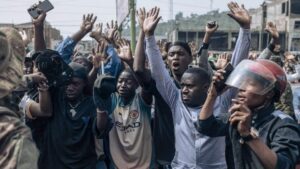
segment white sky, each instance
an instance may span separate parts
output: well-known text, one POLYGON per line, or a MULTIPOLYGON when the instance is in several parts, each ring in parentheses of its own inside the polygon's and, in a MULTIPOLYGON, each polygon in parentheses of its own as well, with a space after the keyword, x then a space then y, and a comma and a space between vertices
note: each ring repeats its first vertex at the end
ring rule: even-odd
MULTIPOLYGON (((98 16, 97 22, 106 22, 116 18, 116 11, 115 0, 50 0, 54 7, 54 10, 50 11, 47 16, 47 21, 56 28, 59 29, 64 37, 73 33, 78 30, 83 14, 89 13, 93 13, 98 16)), ((37 0, 0 0, 0 23, 20 23, 29 22, 31 19, 27 12, 27 8, 33 4, 37 2, 37 0)), ((192 13, 201 14, 208 12, 210 9, 210 0, 173 0, 174 6, 174 10, 173 15, 181 11, 186 16, 192 13)), ((157 6, 161 8, 161 15, 163 16, 163 20, 169 20, 169 0, 137 0, 137 8, 144 6, 148 9, 152 7, 157 6)), ((239 3, 243 3, 246 8, 255 8, 259 6, 264 0, 235 0, 239 3)), ((227 10, 227 3, 232 0, 213 0, 213 9, 219 9, 222 11, 227 10)))

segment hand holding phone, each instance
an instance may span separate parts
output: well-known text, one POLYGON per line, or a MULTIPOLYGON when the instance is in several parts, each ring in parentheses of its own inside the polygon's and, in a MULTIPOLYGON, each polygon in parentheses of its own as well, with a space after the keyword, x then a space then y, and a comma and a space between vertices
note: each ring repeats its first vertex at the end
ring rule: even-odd
POLYGON ((38 17, 41 13, 41 11, 46 13, 47 12, 53 9, 54 8, 52 4, 51 4, 49 0, 45 0, 41 2, 40 0, 39 3, 33 5, 27 10, 28 12, 32 17, 33 18, 35 19, 38 18, 38 17))
POLYGON ((233 70, 234 69, 232 65, 229 63, 228 63, 223 70, 226 72, 223 74, 223 78, 224 77, 221 81, 216 81, 214 85, 215 85, 216 91, 219 93, 223 91, 226 86, 226 84, 225 83, 227 79, 233 70))

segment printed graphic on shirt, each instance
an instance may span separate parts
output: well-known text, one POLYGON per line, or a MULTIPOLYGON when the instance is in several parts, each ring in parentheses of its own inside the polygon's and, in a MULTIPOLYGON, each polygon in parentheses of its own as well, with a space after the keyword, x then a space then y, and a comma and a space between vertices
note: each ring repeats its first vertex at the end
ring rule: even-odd
POLYGON ((114 165, 118 168, 131 168, 148 169, 150 165, 152 157, 152 139, 150 123, 150 107, 147 107, 141 103, 140 97, 135 96, 131 104, 126 106, 120 106, 119 102, 118 102, 112 113, 112 119, 114 123, 113 127, 109 133, 109 139, 110 141, 109 146, 110 152, 114 165))
POLYGON ((141 127, 142 124, 141 123, 139 118, 138 118, 140 113, 136 110, 133 110, 129 111, 129 117, 128 119, 124 121, 124 118, 126 118, 126 112, 121 113, 120 111, 118 114, 120 118, 117 117, 115 122, 115 126, 119 129, 118 130, 125 132, 123 133, 125 134, 136 131, 137 128, 141 127))

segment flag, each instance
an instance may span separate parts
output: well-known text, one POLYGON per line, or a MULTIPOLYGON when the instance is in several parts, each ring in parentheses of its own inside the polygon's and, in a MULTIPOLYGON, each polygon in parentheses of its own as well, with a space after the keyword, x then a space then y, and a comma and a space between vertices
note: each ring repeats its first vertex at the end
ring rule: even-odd
POLYGON ((116 0, 116 9, 117 21, 119 25, 117 26, 121 25, 121 24, 125 19, 128 16, 129 12, 129 4, 128 0, 116 0))

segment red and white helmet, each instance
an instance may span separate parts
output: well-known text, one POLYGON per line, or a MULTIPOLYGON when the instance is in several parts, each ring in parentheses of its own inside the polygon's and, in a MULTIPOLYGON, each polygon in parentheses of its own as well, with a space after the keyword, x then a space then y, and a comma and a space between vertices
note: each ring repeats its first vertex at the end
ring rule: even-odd
POLYGON ((275 87, 280 93, 280 97, 285 90, 287 85, 287 80, 286 75, 284 71, 279 65, 272 61, 263 59, 259 59, 255 61, 264 66, 272 72, 276 79, 277 85, 276 83, 275 87))
POLYGON ((285 73, 276 63, 268 60, 263 59, 259 59, 255 61, 249 60, 243 60, 234 70, 227 79, 226 84, 229 86, 235 87, 239 89, 246 90, 252 93, 258 94, 259 95, 263 95, 275 88, 279 93, 279 98, 285 89, 287 84, 287 81, 285 73))

